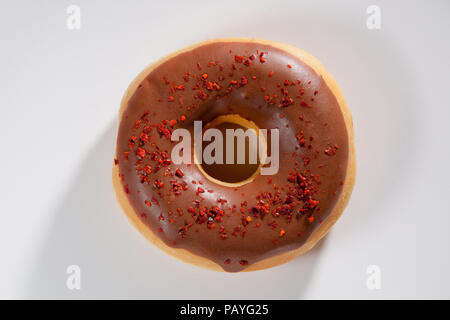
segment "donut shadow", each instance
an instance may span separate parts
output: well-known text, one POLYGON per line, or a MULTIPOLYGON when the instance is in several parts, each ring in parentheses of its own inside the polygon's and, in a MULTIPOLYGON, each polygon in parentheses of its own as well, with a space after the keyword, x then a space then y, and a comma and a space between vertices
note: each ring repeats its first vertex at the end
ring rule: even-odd
POLYGON ((54 211, 54 223, 50 226, 48 237, 43 246, 31 277, 30 298, 49 299, 91 299, 95 298, 108 299, 201 299, 260 298, 287 299, 298 298, 307 287, 318 256, 318 248, 300 258, 295 259, 287 264, 267 270, 246 273, 232 274, 210 271, 186 264, 160 251, 147 242, 131 225, 117 203, 113 193, 111 178, 112 163, 116 133, 116 123, 110 125, 79 167, 76 177, 58 206, 54 211), (81 269, 81 290, 69 290, 65 284, 68 277, 66 270, 69 265, 78 265, 81 269), (279 285, 283 283, 283 290, 279 290, 279 285))

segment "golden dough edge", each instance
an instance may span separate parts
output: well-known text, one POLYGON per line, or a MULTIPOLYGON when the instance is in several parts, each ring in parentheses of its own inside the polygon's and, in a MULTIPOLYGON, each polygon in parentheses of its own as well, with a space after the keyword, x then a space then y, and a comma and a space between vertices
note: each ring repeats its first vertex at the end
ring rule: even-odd
MULTIPOLYGON (((248 38, 226 38, 203 41, 172 53, 151 64, 138 74, 128 87, 122 99, 119 114, 119 124, 129 100, 139 85, 151 71, 163 63, 179 54, 190 51, 201 46, 218 42, 248 42, 271 46, 285 51, 295 56, 308 65, 323 78, 326 84, 335 96, 344 118, 348 136, 349 151, 346 175, 342 191, 334 208, 325 221, 315 230, 307 241, 300 248, 293 250, 255 262, 242 271, 257 271, 281 265, 310 250, 320 239, 326 235, 342 214, 349 201, 354 186, 356 175, 356 154, 354 141, 353 122, 349 108, 341 91, 333 77, 317 59, 303 50, 287 44, 267 40, 248 38)), ((113 165, 113 185, 116 197, 122 209, 133 226, 150 242, 164 252, 184 262, 211 270, 225 272, 220 266, 212 261, 183 249, 169 247, 142 222, 129 203, 119 177, 118 166, 113 165)))

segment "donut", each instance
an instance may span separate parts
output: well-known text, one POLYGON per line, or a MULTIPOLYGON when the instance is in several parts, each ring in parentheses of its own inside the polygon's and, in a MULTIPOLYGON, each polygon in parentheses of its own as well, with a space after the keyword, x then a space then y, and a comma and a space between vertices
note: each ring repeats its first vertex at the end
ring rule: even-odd
MULTIPOLYGON (((231 38, 202 42, 173 53, 144 69, 128 87, 121 102, 117 140, 113 169, 113 186, 119 203, 128 218, 141 234, 161 250, 183 261, 212 270, 232 272, 261 270, 282 264, 311 249, 330 229, 341 215, 349 200, 354 185, 356 164, 352 118, 341 91, 328 71, 312 56, 297 48, 283 43, 254 39, 231 38), (228 139, 228 132, 237 132, 252 129, 256 134, 256 140, 245 137, 243 162, 198 160, 209 145, 219 137, 218 132, 228 139), (249 161, 250 151, 258 153, 257 161, 249 161), (186 161, 175 161, 174 154, 182 154, 186 161), (213 138, 205 139, 208 132, 214 133, 213 138), (191 134, 181 138, 180 133, 191 134), (251 141, 257 144, 257 152, 251 141)), ((215 160, 238 157, 227 144, 222 151, 214 149, 215 160)))

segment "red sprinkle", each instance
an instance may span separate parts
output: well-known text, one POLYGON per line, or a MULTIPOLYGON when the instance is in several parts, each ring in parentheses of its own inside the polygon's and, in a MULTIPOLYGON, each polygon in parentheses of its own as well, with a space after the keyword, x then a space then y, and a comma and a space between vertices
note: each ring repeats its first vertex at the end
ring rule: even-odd
POLYGON ((175 175, 176 173, 176 176, 180 177, 180 178, 184 176, 183 171, 182 173, 181 169, 177 168, 179 169, 177 169, 175 175))
POLYGON ((141 157, 141 158, 145 158, 146 152, 145 150, 139 147, 138 147, 137 151, 137 155, 141 157))
POLYGON ((240 260, 239 263, 243 266, 247 266, 248 265, 248 261, 246 260, 240 260))

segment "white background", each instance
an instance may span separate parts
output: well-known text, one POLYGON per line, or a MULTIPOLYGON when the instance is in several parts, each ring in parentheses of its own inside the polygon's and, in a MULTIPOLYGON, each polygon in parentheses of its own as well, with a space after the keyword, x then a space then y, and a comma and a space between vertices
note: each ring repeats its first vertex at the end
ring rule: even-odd
POLYGON ((450 195, 449 144, 450 1, 245 1, 124 1, 114 4, 110 1, 0 1, 0 213, 0 298, 276 298, 450 298, 450 195), (253 273, 230 274, 207 271, 182 263, 152 247, 128 222, 115 201, 110 181, 119 103, 124 90, 142 68, 172 51, 205 39, 239 36, 261 38, 289 43, 313 54, 326 66, 340 85, 354 117, 358 164, 357 181, 349 207, 330 233, 313 251, 280 267, 253 273), (82 272, 82 290, 73 292, 66 288, 66 267, 72 264, 80 265, 82 272), (71 3, 81 7, 81 30, 69 31, 66 26, 66 9, 71 3), (366 9, 371 3, 381 7, 381 30, 368 30, 366 9), (381 290, 370 290, 366 287, 367 267, 373 264, 381 268, 381 290))

